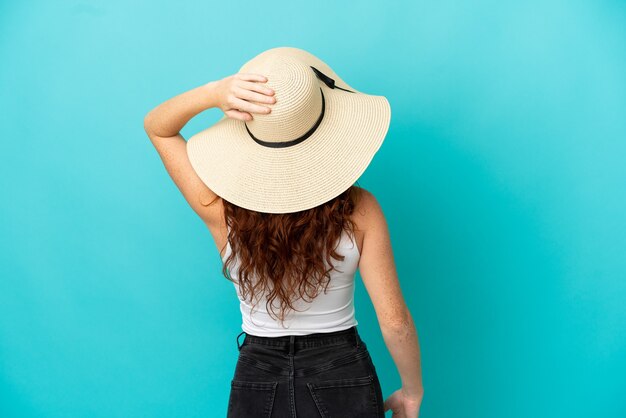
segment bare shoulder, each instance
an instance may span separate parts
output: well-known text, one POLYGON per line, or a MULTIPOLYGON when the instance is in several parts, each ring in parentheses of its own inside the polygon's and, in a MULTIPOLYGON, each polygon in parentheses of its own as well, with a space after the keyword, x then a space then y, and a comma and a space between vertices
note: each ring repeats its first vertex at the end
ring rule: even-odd
POLYGON ((381 206, 376 197, 369 191, 360 187, 355 187, 357 191, 357 197, 354 212, 352 218, 358 230, 364 238, 368 230, 373 229, 387 229, 387 222, 381 206))
POLYGON ((361 278, 373 304, 380 326, 384 328, 398 325, 406 320, 407 308, 401 290, 395 263, 388 223, 381 205, 376 197, 370 192, 362 188, 358 188, 358 197, 353 219, 359 229, 363 234, 363 244, 359 266, 361 278))
POLYGON ((376 217, 382 215, 380 206, 375 196, 369 191, 361 187, 355 186, 357 193, 357 197, 354 214, 354 220, 360 230, 364 230, 366 229, 368 222, 372 216, 376 217))

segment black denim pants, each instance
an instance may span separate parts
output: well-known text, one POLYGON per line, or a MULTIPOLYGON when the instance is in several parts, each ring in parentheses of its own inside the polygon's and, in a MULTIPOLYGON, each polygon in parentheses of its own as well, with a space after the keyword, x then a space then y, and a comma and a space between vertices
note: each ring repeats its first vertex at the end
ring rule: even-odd
POLYGON ((367 348, 354 327, 336 332, 276 337, 256 336, 242 332, 236 337, 239 355, 231 385, 227 418, 243 418, 264 417, 268 418, 357 417, 385 417, 382 392, 377 373, 367 348), (243 343, 239 345, 239 337, 245 333, 243 343))

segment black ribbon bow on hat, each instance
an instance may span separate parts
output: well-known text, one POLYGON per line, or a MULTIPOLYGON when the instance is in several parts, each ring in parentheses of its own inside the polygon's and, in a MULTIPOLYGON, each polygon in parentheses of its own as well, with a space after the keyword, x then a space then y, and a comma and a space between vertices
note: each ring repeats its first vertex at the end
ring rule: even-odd
POLYGON ((345 89, 335 85, 335 80, 323 73, 315 67, 311 66, 312 70, 313 69, 317 76, 319 78, 329 87, 335 89, 335 88, 354 93, 353 91, 345 89))
MULTIPOLYGON (((298 144, 310 137, 320 124, 323 118, 325 111, 325 99, 322 88, 320 86, 320 90, 322 101, 322 105, 320 114, 314 125, 305 133, 296 139, 279 142, 271 141, 265 141, 255 137, 249 129, 244 120, 245 127, 250 137, 258 144, 266 147, 275 148, 283 148, 293 146, 298 144)), ((317 68, 310 66, 314 71, 318 78, 319 78, 329 87, 333 89, 338 89, 353 93, 357 93, 340 87, 335 85, 335 80, 321 72, 317 68)))

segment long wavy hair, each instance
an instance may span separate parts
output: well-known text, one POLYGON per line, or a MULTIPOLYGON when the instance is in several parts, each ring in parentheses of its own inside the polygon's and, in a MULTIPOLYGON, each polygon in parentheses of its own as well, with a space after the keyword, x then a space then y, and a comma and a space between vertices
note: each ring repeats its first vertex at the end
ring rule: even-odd
POLYGON ((236 283, 229 273, 236 258, 237 260, 238 283, 242 297, 252 303, 254 308, 259 302, 254 300, 258 294, 266 294, 266 310, 270 316, 278 319, 282 325, 289 310, 297 310, 292 304, 299 298, 309 302, 322 291, 326 292, 330 279, 330 272, 336 268, 330 258, 343 261, 345 257, 335 251, 339 239, 344 230, 354 236, 355 224, 351 218, 359 198, 359 187, 353 185, 340 195, 325 203, 310 209, 293 213, 275 214, 258 212, 242 208, 223 199, 224 219, 229 228, 228 242, 231 248, 229 256, 224 260, 222 274, 230 281, 236 283), (278 313, 274 311, 274 300, 279 302, 278 313))

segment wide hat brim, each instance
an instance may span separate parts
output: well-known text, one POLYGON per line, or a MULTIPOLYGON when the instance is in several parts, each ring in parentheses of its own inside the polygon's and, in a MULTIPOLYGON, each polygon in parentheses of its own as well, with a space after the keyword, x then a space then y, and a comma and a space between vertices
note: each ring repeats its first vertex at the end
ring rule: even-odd
POLYGON ((335 85, 350 90, 354 93, 330 87, 320 80, 325 100, 325 112, 320 124, 310 137, 296 145, 282 148, 267 147, 259 144, 252 139, 246 129, 245 122, 224 116, 212 126, 192 136, 187 142, 187 153, 192 166, 202 181, 215 193, 229 202, 246 209, 268 213, 288 213, 306 210, 322 204, 338 196, 355 183, 368 166, 383 142, 390 124, 391 110, 388 100, 383 96, 364 94, 347 85, 331 68, 318 58, 304 50, 290 47, 280 47, 263 52, 263 54, 289 54, 316 68, 335 80, 335 85))

